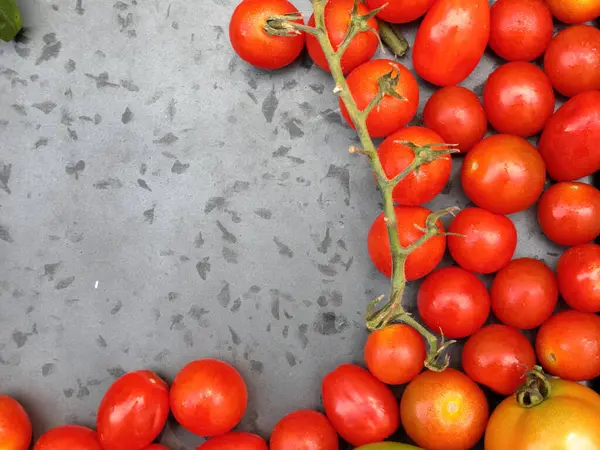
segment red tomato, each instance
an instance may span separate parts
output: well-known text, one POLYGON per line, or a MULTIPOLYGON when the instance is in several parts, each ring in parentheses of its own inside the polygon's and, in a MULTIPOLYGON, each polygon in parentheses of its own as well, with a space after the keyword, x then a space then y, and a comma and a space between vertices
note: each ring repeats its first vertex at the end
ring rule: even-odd
POLYGON ((536 340, 536 353, 541 364, 546 371, 563 379, 574 381, 581 381, 590 380, 600 376, 600 318, 595 314, 569 310, 556 314, 540 327, 536 340))
POLYGON ((427 102, 423 114, 424 125, 438 133, 446 143, 458 144, 459 150, 463 153, 467 152, 484 137, 488 127, 484 109, 478 97, 472 91, 460 86, 449 86, 436 91, 427 102))
MULTIPOLYGON (((298 13, 296 7, 286 0, 245 0, 236 7, 229 25, 229 32, 231 44, 238 55, 247 62, 261 69, 278 69, 288 65, 294 61, 302 51, 305 41, 304 32, 294 36, 272 36, 267 33, 264 28, 269 18, 278 15, 298 13)), ((302 24, 302 20, 293 21, 302 24)))
POLYGON ((99 407, 97 417, 97 431, 99 440, 104 450, 141 450, 154 441, 163 428, 169 413, 169 392, 167 384, 151 371, 142 370, 127 373, 115 381, 110 387, 104 396, 99 407))
POLYGON ((462 357, 462 365, 466 374, 474 381, 488 387, 494 391, 505 396, 511 395, 524 381, 524 374, 533 368, 536 363, 536 357, 533 347, 526 337, 518 331, 505 325, 493 324, 483 328, 468 339, 463 348, 462 357))
POLYGON ((435 0, 417 0, 409 2, 395 1, 389 2, 385 0, 365 0, 369 9, 373 10, 382 6, 387 5, 384 9, 377 14, 379 18, 387 22, 394 23, 406 23, 414 21, 425 14, 431 7, 435 0))
POLYGON ((394 324, 371 333, 367 340, 364 351, 364 356, 367 367, 374 376, 384 383, 394 385, 404 384, 415 378, 423 369, 426 357, 426 348, 422 336, 413 328, 404 324, 394 324))
POLYGON ((580 25, 569 27, 557 34, 551 42, 544 56, 544 68, 552 84, 557 91, 566 96, 571 97, 582 92, 600 89, 600 30, 588 25, 580 25))
POLYGON ((384 384, 364 369, 352 364, 343 364, 325 376, 322 383, 322 395, 324 408, 327 415, 334 427, 344 440, 356 447, 362 445, 381 441, 395 432, 400 424, 398 404, 391 390, 384 384))
POLYGON ((32 426, 29 418, 25 410, 17 401, 10 397, 5 395, 0 395, 0 441, 2 450, 28 450, 32 439, 32 426))
POLYGON ((310 410, 300 410, 288 414, 275 425, 270 440, 270 450, 338 450, 339 446, 339 441, 337 433, 327 418, 322 414, 318 412, 310 410))
MULTIPOLYGON (((354 0, 329 0, 325 8, 325 20, 329 38, 334 49, 338 48, 346 36, 354 3, 354 0)), ((347 74, 357 67, 371 59, 376 52, 379 44, 378 36, 373 31, 366 31, 360 33, 354 38, 342 57, 341 64, 343 73, 347 74)), ((329 68, 326 58, 316 37, 308 34, 306 39, 308 52, 315 64, 328 72, 329 68)), ((376 18, 372 18, 366 24, 378 32, 379 28, 376 18)), ((368 13, 369 9, 359 2, 358 14, 364 15, 368 13)), ((309 20, 308 25, 315 26, 314 14, 309 20)))
POLYGON ((600 91, 590 91, 578 95, 566 102, 552 117, 547 123, 538 145, 538 149, 544 159, 549 175, 557 181, 567 181, 579 179, 600 170, 600 154, 597 150, 600 139, 600 91))
POLYGON ((435 332, 439 332, 448 338, 463 338, 471 335, 483 326, 489 316, 490 308, 490 299, 488 291, 483 282, 473 274, 459 267, 447 267, 435 271, 425 278, 419 289, 417 303, 419 314, 426 326, 435 332))
POLYGON ((462 166, 461 181, 464 192, 477 206, 498 214, 511 214, 527 209, 535 203, 543 191, 546 179, 545 163, 534 146, 525 140, 516 136, 501 134, 487 137, 473 148, 466 156, 462 166))
POLYGON ((88 428, 76 425, 66 425, 52 429, 41 436, 35 445, 34 450, 103 450, 94 431, 88 428))
POLYGON ((488 43, 490 18, 490 8, 487 0, 438 0, 433 5, 425 17, 418 30, 413 48, 413 63, 415 70, 422 78, 438 86, 445 86, 458 84, 466 78, 474 69, 480 60, 488 43))
POLYGON ((171 388, 170 397, 171 410, 177 421, 186 429, 195 434, 207 437, 221 435, 231 430, 239 423, 246 409, 248 396, 247 389, 243 379, 236 369, 224 362, 213 359, 201 359, 187 364, 176 376, 171 388))
POLYGON ((522 258, 511 261, 497 273, 490 290, 492 311, 501 322, 514 328, 527 330, 536 328, 550 318, 556 306, 558 299, 558 283, 554 274, 547 265, 541 261, 530 258, 522 258))
POLYGON ((407 386, 400 403, 402 424, 408 436, 420 446, 430 450, 468 449, 474 446, 484 433, 489 413, 487 401, 483 392, 475 383, 462 373, 453 369, 447 369, 442 372, 424 371, 407 386))
POLYGON ((491 8, 490 34, 489 45, 499 56, 509 61, 531 61, 541 56, 549 45, 553 34, 553 21, 551 12, 544 0, 498 0, 491 8))
POLYGON ((208 440, 199 446, 196 450, 268 450, 266 443, 262 438, 254 434, 243 432, 231 432, 215 437, 208 440))
MULTIPOLYGON (((428 274, 438 265, 442 258, 446 247, 446 236, 435 236, 419 247, 408 256, 405 267, 405 277, 409 281, 415 280, 428 274)), ((392 259, 386 224, 383 212, 374 220, 368 235, 368 250, 372 261, 379 271, 388 277, 392 276, 392 259)), ((397 225, 400 244, 405 247, 409 246, 423 236, 423 232, 414 226, 425 227, 427 217, 432 213, 428 209, 417 206, 396 206, 397 225)), ((445 232, 442 224, 439 220, 437 224, 441 232, 445 232)))
POLYGON ((546 0, 554 16, 561 21, 568 24, 574 24, 586 22, 594 19, 600 16, 600 0, 546 0))
POLYGON ((459 234, 464 236, 448 236, 448 248, 453 259, 463 268, 476 273, 487 274, 495 272, 506 266, 511 259, 516 249, 517 239, 517 234, 515 226, 509 218, 478 208, 466 208, 457 214, 449 228, 449 232, 459 234))
POLYGON ((560 258, 558 263, 557 272, 559 289, 562 297, 571 307, 583 312, 600 312, 600 246, 595 244, 583 244, 568 249, 560 258))
MULTIPOLYGON (((379 89, 378 84, 380 78, 391 73, 393 77, 399 77, 395 91, 407 100, 401 100, 389 95, 384 96, 378 106, 373 109, 367 119, 367 125, 370 135, 376 138, 385 137, 408 124, 416 114, 419 102, 419 88, 415 79, 409 70, 400 64, 388 59, 380 59, 370 61, 354 69, 346 79, 350 90, 359 110, 364 110, 371 101, 377 94, 379 89)), ((356 129, 341 98, 339 102, 342 116, 351 127, 356 129)))

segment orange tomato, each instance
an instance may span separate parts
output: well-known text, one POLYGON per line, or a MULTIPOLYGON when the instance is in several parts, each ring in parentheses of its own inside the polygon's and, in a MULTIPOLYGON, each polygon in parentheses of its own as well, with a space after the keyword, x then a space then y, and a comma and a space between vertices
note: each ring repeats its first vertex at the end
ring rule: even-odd
POLYGON ((546 2, 555 17, 562 22, 569 24, 584 23, 600 16, 600 0, 546 0, 546 2))

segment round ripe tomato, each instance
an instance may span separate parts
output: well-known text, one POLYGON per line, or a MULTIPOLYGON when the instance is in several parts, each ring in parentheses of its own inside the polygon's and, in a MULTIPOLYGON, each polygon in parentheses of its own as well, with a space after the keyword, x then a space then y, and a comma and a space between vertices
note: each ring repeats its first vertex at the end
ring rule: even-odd
POLYGON ((531 61, 541 56, 549 45, 553 35, 553 21, 551 12, 544 0, 498 0, 491 8, 490 35, 489 45, 496 54, 508 61, 531 61))
POLYGON ((258 436, 257 435, 245 432, 231 432, 215 437, 208 440, 199 446, 196 450, 268 450, 265 440, 258 436))
POLYGON ((557 272, 559 289, 562 297, 572 308, 584 312, 600 312, 600 246, 595 244, 583 244, 568 249, 560 258, 558 263, 557 272))
POLYGON ((171 410, 176 420, 187 430, 197 435, 208 437, 221 435, 233 429, 242 418, 247 406, 248 395, 246 384, 237 370, 225 362, 213 359, 201 359, 187 364, 176 376, 171 387, 170 398, 171 410))
POLYGON ((339 446, 339 441, 337 433, 327 418, 322 414, 318 412, 310 410, 300 410, 288 414, 275 425, 270 440, 270 450, 296 450, 300 449, 313 450, 338 450, 339 446))
POLYGON ((483 326, 489 316, 490 308, 490 299, 488 291, 483 282, 473 274, 459 267, 447 267, 435 271, 425 278, 419 289, 417 303, 419 314, 426 326, 435 332, 439 332, 448 338, 463 338, 471 335, 483 326))
POLYGON ((600 30, 588 25, 579 25, 566 28, 557 34, 551 42, 544 56, 544 68, 552 84, 557 91, 566 96, 571 97, 582 92, 600 89, 600 30))
POLYGON ((505 325, 493 324, 483 328, 469 338, 463 347, 462 358, 462 365, 465 372, 473 381, 488 387, 494 391, 505 396, 513 394, 518 386, 523 385, 525 373, 533 368, 536 363, 536 356, 533 347, 527 338, 518 331, 505 325))
POLYGON ((493 273, 506 266, 511 259, 516 249, 517 241, 517 234, 515 226, 509 218, 478 208, 466 208, 457 214, 448 231, 462 236, 448 236, 448 248, 453 259, 463 268, 470 271, 483 274, 493 273))
POLYGON ((386 384, 395 385, 405 384, 415 378, 423 369, 426 357, 426 348, 422 336, 413 328, 404 324, 393 324, 370 334, 365 345, 364 356, 367 367, 374 376, 386 384))
POLYGON ((75 425, 66 425, 52 429, 41 436, 35 445, 34 450, 103 450, 97 438, 96 432, 86 427, 75 425))
POLYGON ((531 136, 540 132, 554 111, 555 97, 550 80, 542 70, 530 63, 524 62, 512 62, 501 66, 490 75, 485 85, 483 93, 483 103, 486 114, 491 125, 499 132, 524 137, 531 136))
POLYGON ((462 166, 461 181, 464 192, 477 206, 498 214, 510 214, 525 210, 534 204, 543 192, 546 178, 546 173, 544 161, 535 147, 525 140, 519 137, 505 134, 500 134, 487 137, 473 148, 466 156, 462 166))
POLYGON ((576 24, 586 22, 594 19, 600 16, 600 0, 546 0, 554 16, 561 21, 568 24, 576 24))
MULTIPOLYGON (((419 247, 408 256, 405 266, 405 276, 408 281, 416 280, 430 273, 440 263, 446 248, 446 236, 435 236, 419 247)), ((379 271, 388 277, 392 276, 392 259, 386 223, 383 212, 374 220, 368 235, 368 250, 372 261, 379 271)), ((427 217, 432 213, 428 209, 417 206, 395 206, 395 211, 397 218, 397 225, 400 244, 404 247, 409 246, 425 234, 414 226, 425 227, 427 217)), ((437 224, 441 232, 445 232, 442 224, 439 220, 437 224)))
MULTIPOLYGON (((389 95, 384 96, 377 107, 372 110, 367 119, 367 127, 371 136, 377 138, 385 137, 408 124, 416 114, 419 101, 419 89, 415 79, 409 70, 399 63, 386 59, 380 59, 367 62, 353 70, 346 79, 350 90, 359 110, 364 110, 371 101, 377 94, 379 89, 378 84, 380 78, 391 73, 394 78, 399 77, 395 91, 407 100, 401 100, 389 95)), ((342 116, 351 127, 356 129, 341 98, 339 103, 342 116)))
POLYGON ((413 48, 413 64, 416 72, 423 78, 433 84, 440 86, 446 86, 458 84, 466 78, 474 69, 480 60, 488 43, 490 18, 490 8, 487 0, 439 0, 433 4, 420 26, 418 30, 413 48))
POLYGON ((474 446, 484 433, 489 413, 487 401, 483 392, 475 383, 462 373, 453 369, 447 369, 442 372, 425 371, 413 380, 407 387, 402 397, 400 405, 402 424, 408 435, 416 444, 429 450, 467 449, 474 446))
POLYGON ((472 91, 460 86, 448 86, 436 91, 427 102, 423 114, 424 125, 438 133, 446 143, 458 144, 458 148, 462 154, 467 152, 484 137, 488 127, 484 109, 478 97, 472 91))
POLYGON ((169 412, 169 392, 167 384, 153 372, 144 370, 130 372, 117 379, 110 387, 104 396, 99 407, 97 417, 97 431, 99 440, 104 450, 140 450, 152 443, 160 433, 167 419, 169 412))
POLYGON ((385 8, 376 15, 383 20, 390 23, 406 23, 414 21, 424 15, 431 7, 435 0, 417 0, 409 2, 395 1, 389 2, 385 0, 366 0, 369 9, 373 10, 387 4, 385 8))
POLYGON ((10 397, 5 395, 0 395, 0 440, 2 450, 28 450, 32 439, 32 426, 29 418, 24 408, 17 401, 10 397))
POLYGON ((530 258, 522 258, 511 261, 497 273, 490 290, 492 312, 503 323, 514 328, 527 330, 539 327, 543 323, 550 318, 556 306, 558 299, 558 283, 553 272, 544 262, 530 258))
POLYGON ((325 376, 322 383, 322 395, 325 412, 334 427, 344 440, 356 447, 362 445, 381 441, 388 437, 396 431, 400 423, 398 403, 391 390, 384 384, 363 368, 350 364, 343 364, 325 376))
POLYGON ((588 91, 572 98, 559 108, 547 123, 538 144, 538 148, 545 162, 548 173, 554 179, 558 181, 567 181, 579 179, 600 170, 600 154, 597 150, 597 146, 600 141, 600 91, 588 91))
MULTIPOLYGON (((329 38, 334 49, 338 48, 346 36, 354 3, 354 0, 329 0, 325 8, 325 20, 329 38)), ((366 31, 358 34, 352 41, 343 55, 341 62, 342 70, 345 75, 372 58, 376 52, 379 44, 378 36, 373 31, 366 31)), ((326 58, 316 37, 309 34, 306 39, 308 52, 315 64, 325 70, 330 71, 326 58)), ((377 32, 379 28, 376 18, 372 18, 366 23, 377 32)), ((368 13, 369 9, 359 2, 358 14, 364 15, 368 13)), ((314 14, 309 20, 308 25, 315 26, 314 14)))
MULTIPOLYGON (((231 44, 240 58, 256 67, 263 69, 279 69, 292 63, 300 54, 305 44, 305 37, 303 32, 293 36, 272 36, 267 33, 264 28, 268 19, 273 16, 295 13, 299 13, 296 7, 286 0, 244 0, 237 7, 234 12, 229 25, 229 33, 231 44)), ((293 21, 302 24, 302 20, 293 21)))
POLYGON ((541 326, 536 337, 536 352, 539 360, 544 369, 550 373, 564 379, 574 381, 586 381, 600 376, 600 317, 594 314, 581 312, 573 310, 568 310, 557 313, 541 326))

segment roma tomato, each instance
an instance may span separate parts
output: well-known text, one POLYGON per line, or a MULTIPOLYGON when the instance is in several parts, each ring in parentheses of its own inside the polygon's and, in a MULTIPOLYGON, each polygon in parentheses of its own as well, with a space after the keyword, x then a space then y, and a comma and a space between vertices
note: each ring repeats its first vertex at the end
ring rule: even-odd
MULTIPOLYGON (((326 5, 324 17, 328 32, 329 38, 334 49, 338 48, 346 36, 354 3, 354 0, 329 0, 326 5)), ((357 67, 371 59, 377 51, 379 41, 377 34, 371 31, 366 31, 358 34, 352 41, 343 55, 341 62, 343 73, 348 74, 357 67)), ((316 37, 308 34, 306 40, 308 52, 315 64, 328 72, 329 68, 326 58, 316 37)), ((372 18, 366 24, 378 33, 379 28, 376 18, 372 18)), ((369 9, 360 2, 358 12, 362 15, 368 14, 369 9)), ((308 25, 315 26, 314 14, 309 20, 308 25)))
POLYGON ((568 310, 557 313, 541 326, 536 337, 536 352, 539 360, 544 369, 550 373, 564 379, 574 381, 586 381, 600 376, 600 317, 594 314, 581 312, 573 310, 568 310))
MULTIPOLYGON (((416 280, 430 273, 440 263, 446 248, 446 236, 434 236, 410 254, 406 260, 405 271, 405 276, 408 281, 416 280)), ((379 271, 388 277, 392 276, 392 259, 386 223, 382 212, 374 221, 368 235, 368 250, 372 261, 379 271)), ((397 206, 394 208, 397 218, 397 226, 400 243, 403 247, 409 246, 423 236, 424 232, 416 228, 415 225, 425 228, 427 218, 432 212, 425 208, 417 206, 397 206)), ((438 220, 437 225, 441 232, 445 232, 442 223, 438 220)))
POLYGON ((169 392, 167 384, 152 371, 141 370, 127 373, 115 381, 107 391, 100 404, 97 416, 97 431, 99 440, 104 450, 141 450, 153 442, 163 428, 169 413, 169 392))
POLYGON ((387 22, 394 23, 406 23, 414 21, 425 14, 436 0, 417 0, 409 2, 396 1, 388 2, 384 0, 367 0, 366 3, 371 10, 387 5, 384 9, 377 14, 379 18, 387 22))
MULTIPOLYGON (((288 414, 275 425, 270 440, 270 450, 295 450, 299 449, 314 450, 338 450, 339 446, 339 440, 335 430, 327 418, 322 414, 316 411, 308 410, 300 410, 288 414)), ((238 448, 234 449, 230 450, 239 450, 238 448)))
MULTIPOLYGON (((407 100, 401 100, 390 95, 386 95, 367 117, 367 127, 371 136, 377 138, 385 137, 408 124, 416 114, 419 102, 419 89, 415 79, 408 69, 396 62, 386 59, 380 59, 367 62, 354 69, 346 79, 351 93, 359 109, 363 111, 379 91, 379 80, 386 75, 399 79, 394 91, 407 100)), ((351 127, 355 128, 341 97, 339 103, 342 116, 351 127)))
POLYGON ((533 347, 527 338, 517 330, 500 324, 493 324, 483 328, 470 337, 464 345, 461 360, 465 373, 474 381, 487 387, 496 392, 505 396, 511 395, 524 381, 524 374, 533 368, 536 362, 536 356, 533 347))
POLYGON ((370 372, 381 381, 387 384, 394 385, 404 384, 415 378, 423 369, 426 357, 426 348, 422 336, 413 328, 404 324, 393 324, 371 333, 367 340, 364 351, 365 362, 370 372))
POLYGON ((34 450, 103 450, 97 438, 96 432, 88 428, 76 425, 65 425, 50 430, 41 436, 35 445, 34 450))
POLYGON ((585 312, 600 312, 600 246, 595 244, 583 244, 568 249, 559 259, 557 270, 559 288, 562 298, 573 308, 585 312))
POLYGON ((245 432, 231 432, 215 437, 208 440, 199 446, 196 450, 268 450, 265 440, 258 436, 257 435, 245 432))
MULTIPOLYGON (((290 64, 298 57, 304 46, 305 42, 304 32, 293 36, 270 36, 265 30, 265 26, 270 17, 280 15, 298 13, 296 7, 286 0, 243 0, 235 9, 229 25, 229 34, 231 43, 235 51, 242 59, 256 67, 263 69, 278 69, 290 64)), ((302 24, 304 22, 300 19, 293 22, 302 24)))
POLYGON ((425 278, 419 289, 417 303, 419 314, 425 324, 433 331, 441 333, 448 338, 463 338, 472 334, 482 327, 488 318, 490 310, 490 299, 487 289, 481 280, 471 273, 458 267, 447 267, 435 271, 425 278))
POLYGON ((594 19, 600 16, 600 0, 546 0, 554 16, 561 21, 568 24, 574 24, 586 22, 594 19))
POLYGON ((515 226, 509 218, 489 212, 480 208, 466 208, 457 214, 449 228, 449 232, 458 234, 463 236, 448 236, 448 248, 453 259, 463 268, 470 271, 483 274, 493 273, 504 267, 511 259, 516 249, 517 241, 517 234, 515 226))
POLYGON ((579 179, 600 170, 600 154, 597 150, 597 144, 600 140, 600 91, 589 91, 577 95, 565 103, 548 121, 539 141, 538 148, 545 162, 548 173, 554 179, 558 181, 567 181, 579 179))
POLYGON ((402 397, 400 405, 402 424, 409 437, 419 445, 429 450, 452 450, 467 449, 474 446, 484 433, 489 413, 487 401, 483 392, 472 380, 462 373, 453 369, 447 369, 442 372, 427 371, 422 373, 408 385, 402 397))
POLYGON ((484 109, 479 99, 472 91, 460 86, 448 86, 436 91, 426 103, 423 114, 423 118, 425 126, 437 132, 445 143, 458 144, 458 149, 463 153, 467 152, 484 137, 488 127, 484 109))
POLYGON ((19 402, 8 396, 4 395, 0 395, 0 441, 2 450, 25 450, 29 449, 32 438, 32 426, 29 417, 24 409, 19 402))
POLYGON ((384 384, 363 368, 350 364, 343 364, 325 376, 322 383, 322 390, 323 404, 328 418, 342 438, 355 447, 366 444, 382 441, 396 431, 399 425, 399 410, 397 402, 391 390, 384 384))
POLYGON ((474 69, 480 60, 488 43, 490 18, 490 8, 487 0, 440 0, 435 2, 425 17, 418 30, 413 48, 413 64, 416 72, 423 78, 433 84, 440 86, 446 86, 458 84, 466 78, 474 69))
MULTIPOLYGON (((450 177, 452 166, 451 155, 445 155, 430 163, 424 164, 417 171, 413 171, 397 184, 392 193, 395 203, 403 205, 416 206, 430 201, 442 191, 447 184, 450 177)), ((400 143, 400 141, 410 142, 420 147, 432 144, 443 144, 442 138, 434 131, 421 127, 406 127, 391 135, 378 147, 378 154, 384 170, 388 178, 392 178, 398 175, 410 165, 415 160, 415 152, 409 147, 400 143)), ((443 150, 443 146, 437 146, 438 150, 443 150)), ((436 149, 435 145, 431 148, 436 149)))
POLYGON ((464 192, 477 206, 498 214, 510 214, 525 210, 534 204, 543 192, 546 178, 546 172, 544 162, 538 151, 528 142, 520 137, 502 134, 487 137, 473 148, 466 156, 462 166, 461 181, 464 192))
POLYGON ((237 370, 225 362, 213 359, 201 359, 187 364, 176 376, 171 387, 170 398, 171 410, 176 420, 186 429, 194 434, 207 437, 221 435, 231 430, 239 423, 246 409, 248 396, 246 384, 237 370))
POLYGON ((530 258, 522 258, 511 261, 497 273, 490 290, 492 311, 501 322, 514 328, 527 330, 539 327, 543 323, 550 318, 556 306, 558 299, 558 283, 553 272, 544 262, 530 258))

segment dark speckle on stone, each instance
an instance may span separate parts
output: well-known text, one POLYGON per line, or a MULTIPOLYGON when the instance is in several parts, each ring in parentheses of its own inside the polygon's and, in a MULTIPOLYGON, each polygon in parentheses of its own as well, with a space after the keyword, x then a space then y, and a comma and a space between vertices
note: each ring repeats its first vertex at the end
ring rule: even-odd
POLYGON ((233 191, 237 193, 239 193, 249 189, 250 185, 250 183, 246 181, 244 181, 236 180, 233 185, 233 191))
POLYGON ((60 280, 56 283, 55 288, 56 290, 60 290, 64 289, 68 287, 74 282, 75 278, 75 276, 71 276, 60 280))
POLYGON ((340 113, 331 109, 327 109, 325 110, 320 112, 321 117, 329 124, 344 125, 344 123, 340 114, 340 113))
POLYGON ((273 158, 282 157, 287 155, 291 149, 291 147, 281 146, 275 151, 271 153, 273 158))
POLYGON ((14 241, 9 232, 8 228, 7 228, 4 226, 0 225, 0 240, 10 243, 13 243, 14 241))
POLYGON ((8 185, 10 178, 11 174, 12 164, 8 164, 0 163, 0 189, 4 191, 8 194, 11 194, 11 191, 8 185))
POLYGON ((233 344, 237 346, 238 345, 242 343, 241 339, 237 333, 235 332, 231 326, 228 326, 233 344))
POLYGON ((297 363, 296 357, 290 352, 288 351, 286 351, 285 356, 288 363, 290 367, 294 367, 297 363))
POLYGON ((154 141, 154 143, 165 145, 170 145, 177 141, 179 138, 172 133, 170 132, 163 136, 159 139, 154 141))
POLYGON ((115 178, 106 178, 108 179, 101 180, 93 184, 94 188, 101 190, 114 189, 118 189, 122 187, 122 183, 119 179, 115 178))
POLYGON ((263 115, 268 123, 272 122, 275 112, 279 104, 279 102, 276 95, 274 85, 272 89, 264 100, 261 107, 263 115))
POLYGON ((261 361, 251 360, 250 361, 251 371, 260 375, 261 374, 263 373, 264 365, 261 361))
POLYGON ((280 318, 280 302, 279 298, 275 298, 272 300, 271 307, 271 313, 274 319, 279 320, 280 318))
POLYGON ((121 377, 122 376, 126 373, 121 366, 117 366, 107 369, 108 374, 114 378, 116 379, 121 377))
POLYGON ((211 197, 207 202, 205 206, 204 212, 207 214, 214 210, 215 209, 222 209, 225 205, 226 202, 224 197, 211 197))
POLYGON ((119 313, 123 306, 123 304, 121 300, 117 300, 116 304, 115 305, 111 310, 110 313, 111 315, 115 315, 119 313))
POLYGON ((347 165, 343 166, 338 166, 331 164, 326 175, 326 178, 331 178, 336 179, 339 181, 347 196, 346 200, 346 204, 349 204, 349 199, 351 195, 350 190, 350 175, 349 170, 347 165))
POLYGON ((218 302, 222 307, 227 308, 231 300, 230 287, 229 283, 225 282, 225 283, 220 292, 218 293, 217 298, 218 302))
POLYGON ((238 263, 237 259, 238 255, 236 251, 228 247, 224 246, 222 250, 222 255, 226 262, 233 264, 237 264, 238 263))
POLYGON ((186 172, 190 166, 189 162, 184 164, 177 160, 176 160, 173 165, 170 172, 178 174, 182 174, 186 172))
POLYGON ((128 91, 135 92, 139 91, 140 89, 133 81, 129 80, 121 79, 120 81, 120 85, 124 88, 128 90, 128 91))
POLYGON ((58 270, 61 264, 60 262, 56 263, 44 264, 44 277, 46 277, 49 281, 53 281, 54 277, 54 276, 58 270))
POLYGON ((31 333, 24 333, 18 330, 14 330, 16 331, 13 331, 12 336, 13 340, 17 346, 17 348, 21 348, 25 345, 27 341, 29 336, 31 336, 31 333))
POLYGON ((35 142, 34 147, 35 149, 39 149, 39 148, 47 145, 48 143, 48 139, 46 138, 40 138, 35 142))
POLYGON ((79 179, 79 175, 84 171, 85 167, 85 163, 83 160, 79 160, 77 163, 73 164, 68 164, 65 168, 66 173, 69 175, 73 175, 77 181, 79 179))
POLYGON ((323 335, 331 335, 340 333, 344 331, 349 325, 348 320, 342 315, 337 314, 333 312, 325 312, 319 314, 317 318, 313 324, 313 329, 317 332, 323 335))
POLYGON ((331 228, 327 227, 324 239, 323 239, 318 247, 318 251, 321 253, 326 254, 332 242, 332 240, 330 234, 330 229, 331 228))
POLYGON ((117 1, 112 7, 120 11, 124 11, 124 10, 128 9, 129 5, 121 1, 117 1))
POLYGON ((222 239, 226 241, 227 242, 234 243, 238 242, 236 236, 229 232, 221 222, 217 220, 216 223, 218 227, 222 234, 222 239))
POLYGON ((76 10, 77 14, 82 15, 85 13, 85 9, 83 7, 83 0, 76 0, 75 12, 76 10))
POLYGON ((196 269, 199 275, 203 280, 207 280, 207 275, 210 271, 211 270, 210 257, 204 257, 201 261, 196 264, 196 269))
POLYGON ((67 128, 68 133, 70 138, 75 141, 79 140, 78 139, 78 135, 77 133, 74 129, 68 128, 67 128))
POLYGON ((276 237, 273 238, 273 239, 275 243, 278 248, 280 256, 281 255, 286 256, 290 258, 292 258, 294 254, 290 247, 283 243, 276 237))
POLYGON ((129 107, 126 107, 126 108, 122 115, 121 120, 123 124, 127 124, 132 120, 133 116, 133 114, 129 107))
POLYGON ((309 87, 314 91, 319 94, 323 94, 325 86, 323 84, 319 83, 314 83, 316 84, 310 84, 309 87))
POLYGON ((285 325, 282 331, 282 334, 283 338, 287 338, 289 334, 289 326, 287 325, 285 325))
POLYGON ((267 220, 271 219, 272 216, 272 212, 268 209, 264 208, 259 208, 254 211, 255 214, 262 218, 267 220))
POLYGON ((49 33, 44 36, 44 40, 45 44, 43 48, 41 54, 36 61, 36 65, 40 64, 51 59, 57 58, 63 44, 59 41, 56 41, 56 37, 55 33, 49 33))
POLYGON ((292 139, 304 137, 304 131, 299 127, 303 123, 298 119, 292 118, 287 120, 283 123, 283 127, 287 130, 289 134, 292 139))
POLYGON ((204 240, 201 232, 198 232, 198 233, 194 241, 194 247, 197 248, 201 248, 203 245, 205 241, 204 240))
POLYGON ((69 389, 63 389, 63 393, 66 398, 71 398, 73 395, 74 394, 74 390, 71 388, 67 388, 69 389))
POLYGON ((103 72, 96 76, 92 75, 94 74, 86 73, 85 76, 94 80, 95 80, 97 89, 98 88, 111 87, 119 87, 119 85, 108 81, 109 80, 109 76, 108 72, 103 72))
POLYGON ((139 172, 142 176, 146 174, 148 168, 146 163, 142 163, 140 166, 139 172))
POLYGON ((252 101, 256 104, 258 104, 258 101, 255 95, 250 91, 246 91, 247 94, 252 101))
POLYGON ((13 104, 12 107, 18 114, 23 116, 27 116, 27 113, 24 106, 19 104, 13 104))
POLYGON ((76 63, 74 60, 70 59, 65 63, 64 67, 67 72, 67 73, 71 73, 75 71, 76 69, 76 63))
POLYGON ((56 369, 55 364, 53 363, 45 363, 42 367, 41 372, 42 370, 42 376, 45 377, 46 377, 54 373, 56 369))
POLYGON ((155 206, 151 207, 153 208, 147 210, 143 212, 144 220, 144 222, 146 222, 152 225, 155 219, 155 206))
POLYGON ((339 273, 338 272, 333 265, 329 264, 318 264, 317 266, 319 271, 324 275, 329 277, 333 277, 337 275, 339 273))
POLYGON ((57 104, 51 101, 45 101, 41 103, 34 103, 32 106, 37 109, 41 111, 45 114, 47 115, 49 114, 56 108, 57 104))
POLYGON ((308 329, 308 325, 304 324, 300 324, 298 328, 298 337, 300 341, 302 348, 306 348, 308 344, 308 339, 307 335, 308 329))
POLYGON ((150 187, 148 185, 146 181, 142 179, 138 179, 137 181, 138 185, 139 186, 144 189, 150 191, 152 191, 150 187))
POLYGON ((98 346, 102 348, 106 348, 107 346, 106 340, 100 335, 99 335, 96 340, 98 346))

